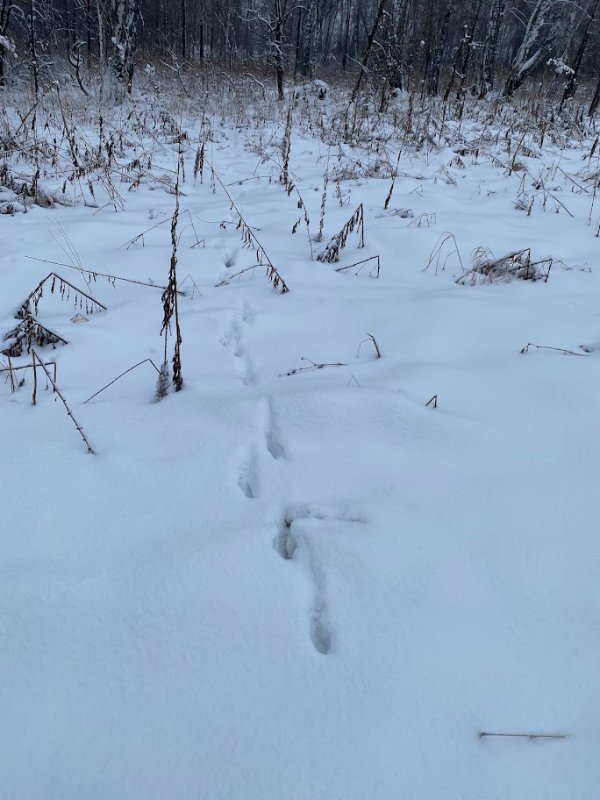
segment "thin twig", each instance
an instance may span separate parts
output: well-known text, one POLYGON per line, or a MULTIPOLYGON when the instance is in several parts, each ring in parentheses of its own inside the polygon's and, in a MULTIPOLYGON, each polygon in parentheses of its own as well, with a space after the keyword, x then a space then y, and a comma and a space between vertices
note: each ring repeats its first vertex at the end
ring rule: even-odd
POLYGON ((111 281, 119 281, 139 285, 147 286, 152 288, 164 290, 166 287, 163 285, 132 279, 122 277, 111 274, 102 273, 92 269, 76 266, 66 263, 58 262, 31 256, 26 256, 28 259, 57 266, 65 267, 76 270, 83 274, 85 273, 94 277, 104 277, 111 281))
MULTIPOLYGON (((80 289, 70 282, 54 272, 50 272, 45 278, 40 281, 33 291, 31 291, 22 305, 22 309, 27 306, 32 299, 37 307, 37 303, 41 297, 41 289, 48 280, 59 281, 59 285, 64 284, 73 290, 77 294, 74 296, 80 295, 88 300, 94 305, 98 306, 101 310, 106 311, 107 307, 90 295, 80 289)), ((51 291, 54 292, 54 282, 51 291)))
POLYGON ((528 343, 520 352, 524 354, 528 353, 530 347, 538 349, 542 349, 555 351, 575 356, 581 357, 585 357, 589 354, 585 353, 581 353, 570 350, 567 349, 549 346, 542 346, 532 343, 528 343))
POLYGON ((290 376, 301 372, 315 370, 320 370, 326 368, 338 367, 347 366, 347 364, 339 362, 337 363, 317 363, 307 358, 302 357, 300 360, 309 362, 310 366, 303 367, 291 369, 286 373, 285 372, 286 376, 290 376))
POLYGON ((279 290, 282 295, 290 291, 287 284, 273 263, 252 229, 246 222, 230 193, 216 171, 213 164, 211 164, 211 170, 213 178, 218 182, 228 199, 231 206, 238 216, 240 221, 240 224, 243 228, 244 236, 253 241, 255 246, 258 258, 264 257, 267 269, 267 277, 274 289, 279 290))
POLYGON ((0 372, 4 371, 8 371, 11 384, 11 391, 13 394, 16 390, 15 381, 11 359, 12 358, 8 357, 8 367, 6 370, 1 368, 0 372))
POLYGON ((32 358, 33 380, 34 384, 33 388, 32 399, 32 405, 36 406, 37 398, 37 377, 36 362, 35 353, 32 352, 32 358))
POLYGON ((490 732, 479 732, 479 738, 492 737, 523 738, 530 740, 547 739, 559 739, 561 740, 569 738, 567 734, 552 734, 530 733, 512 733, 490 732))
POLYGON ((370 342, 372 343, 375 350, 376 355, 376 359, 380 359, 382 357, 380 349, 377 342, 375 338, 372 334, 367 333, 367 339, 360 341, 357 353, 357 359, 360 355, 360 352, 363 344, 370 342))
POLYGON ((375 255, 349 265, 340 267, 334 268, 334 271, 339 272, 344 272, 349 270, 355 267, 359 267, 355 274, 356 276, 360 272, 364 265, 372 261, 376 261, 376 273, 374 274, 370 272, 368 276, 375 278, 379 278, 380 274, 380 255, 375 255))
POLYGON ((31 350, 34 361, 36 361, 43 370, 47 378, 52 385, 54 390, 61 400, 69 417, 70 417, 86 446, 88 453, 93 454, 95 453, 89 442, 83 429, 76 420, 65 399, 46 367, 33 348, 31 350))
POLYGON ((148 358, 134 365, 123 372, 83 402, 86 404, 104 391, 119 380, 121 378, 138 367, 145 363, 150 363, 154 368, 159 375, 160 371, 153 361, 149 358, 148 358))

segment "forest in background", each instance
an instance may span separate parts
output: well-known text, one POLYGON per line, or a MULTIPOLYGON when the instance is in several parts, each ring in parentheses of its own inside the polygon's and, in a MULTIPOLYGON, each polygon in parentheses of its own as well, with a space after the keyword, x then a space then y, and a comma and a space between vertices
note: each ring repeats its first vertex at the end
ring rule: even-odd
POLYGON ((357 91, 367 83, 383 97, 394 88, 426 95, 485 97, 491 90, 507 96, 534 80, 551 89, 562 103, 575 96, 581 83, 590 86, 588 112, 593 115, 600 101, 599 0, 311 0, 0 0, 0 86, 31 84, 35 90, 68 74, 81 91, 89 93, 100 75, 115 97, 131 91, 136 67, 163 68, 178 74, 202 64, 229 71, 246 70, 259 76, 272 73, 281 100, 286 82, 347 76, 357 91))

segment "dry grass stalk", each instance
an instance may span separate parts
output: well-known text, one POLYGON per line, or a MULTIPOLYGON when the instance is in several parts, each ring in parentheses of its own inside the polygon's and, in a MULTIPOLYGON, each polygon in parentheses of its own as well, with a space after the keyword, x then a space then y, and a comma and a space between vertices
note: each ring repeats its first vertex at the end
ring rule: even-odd
POLYGON ((362 202, 357 208, 351 218, 348 220, 339 233, 332 238, 323 252, 317 256, 317 260, 322 262, 333 263, 338 261, 340 253, 346 245, 349 235, 356 229, 358 229, 359 235, 359 248, 365 247, 364 230, 364 211, 362 202))
POLYGON ((324 369, 327 368, 340 367, 347 366, 347 364, 342 362, 328 363, 318 363, 304 357, 301 357, 301 361, 309 362, 309 366, 289 369, 285 374, 287 376, 291 376, 301 372, 324 369))
POLYGON ((563 740, 568 738, 568 734, 554 734, 532 733, 515 733, 493 732, 479 732, 479 738, 492 737, 523 738, 527 739, 531 741, 538 740, 563 740))
POLYGON ((532 343, 528 343, 525 347, 521 349, 520 354, 527 354, 530 348, 549 350, 559 352, 568 355, 583 357, 588 355, 589 351, 585 351, 581 353, 572 350, 550 346, 539 345, 532 343))
POLYGON ((437 221, 437 217, 436 213, 428 213, 424 212, 414 218, 412 218, 410 223, 408 223, 407 227, 413 227, 420 228, 425 227, 430 228, 433 223, 434 225, 437 221))
POLYGON ((363 344, 370 342, 373 346, 376 355, 376 359, 380 359, 382 356, 379 346, 375 338, 371 333, 367 333, 368 338, 360 342, 357 353, 357 359, 360 355, 361 349, 363 344))
POLYGON ((326 171, 323 180, 323 189, 321 197, 320 211, 319 224, 319 230, 317 235, 314 240, 317 242, 321 242, 323 238, 324 221, 325 217, 327 196, 328 176, 326 171))
MULTIPOLYGON (((27 370, 34 369, 34 363, 30 364, 15 366, 13 365, 10 356, 7 360, 7 366, 0 366, 0 373, 7 373, 8 377, 7 379, 11 385, 11 393, 13 393, 25 384, 25 376, 18 381, 17 378, 16 373, 21 371, 26 372, 27 370)), ((53 376, 55 383, 57 379, 57 366, 55 361, 45 362, 45 367, 53 367, 53 376)))
POLYGON ((374 261, 376 266, 376 270, 375 273, 369 271, 369 276, 376 279, 380 277, 380 255, 375 255, 349 265, 335 268, 335 272, 346 272, 356 267, 358 268, 354 274, 354 275, 358 275, 365 265, 374 261))
POLYGON ((40 323, 30 314, 25 314, 18 326, 4 335, 4 341, 12 342, 0 352, 9 357, 18 357, 22 355, 24 351, 31 354, 33 345, 41 347, 51 344, 53 348, 58 344, 67 344, 67 340, 44 326, 40 323))
POLYGON ((5 380, 9 382, 11 387, 11 393, 15 393, 17 386, 16 381, 14 373, 14 368, 10 357, 8 357, 6 365, 0 362, 0 374, 5 373, 7 376, 5 380))
POLYGON ((160 376, 160 371, 151 358, 147 358, 124 371, 111 381, 85 400, 83 404, 86 404, 103 392, 123 377, 145 363, 150 363, 150 364, 160 376))
POLYGON ((384 210, 387 210, 393 194, 396 180, 398 176, 399 165, 402 153, 402 146, 399 150, 396 161, 389 190, 384 203, 384 210))
POLYGON ((175 208, 171 223, 171 257, 168 284, 162 295, 163 313, 164 311, 161 333, 165 338, 165 352, 163 365, 167 360, 167 338, 171 328, 171 320, 175 319, 175 337, 174 352, 172 360, 173 370, 172 380, 177 392, 183 388, 183 380, 181 368, 180 348, 182 341, 178 310, 177 272, 176 274, 178 241, 177 234, 177 226, 179 214, 179 171, 176 185, 175 208))
POLYGON ((534 261, 531 257, 531 249, 527 248, 509 253, 499 258, 495 258, 491 252, 484 248, 478 248, 474 253, 472 269, 467 271, 457 279, 456 283, 463 285, 469 282, 473 285, 480 283, 493 283, 509 281, 513 279, 528 280, 534 282, 539 280, 548 281, 554 260, 550 257, 534 261))
POLYGON ((455 237, 452 233, 447 232, 443 232, 439 238, 431 253, 427 264, 423 271, 426 271, 431 265, 435 263, 435 275, 437 276, 440 267, 444 270, 448 260, 454 253, 457 257, 464 274, 465 272, 463 263, 455 237), (447 245, 450 245, 449 252, 447 245))
POLYGON ((205 143, 203 142, 198 148, 196 154, 193 171, 194 181, 196 181, 198 175, 200 175, 200 183, 203 183, 203 174, 205 159, 205 143))
POLYGON ((297 231, 302 222, 304 222, 307 234, 311 261, 314 257, 313 245, 312 247, 313 240, 310 228, 310 220, 305 202, 297 186, 293 185, 292 190, 297 194, 297 208, 302 211, 301 215, 294 224, 291 231, 293 236, 297 231))
POLYGON ((78 308, 88 314, 98 313, 107 310, 106 306, 101 303, 94 298, 54 272, 51 272, 43 279, 27 297, 21 306, 15 317, 22 318, 32 313, 31 308, 33 304, 33 313, 37 315, 40 300, 43 296, 44 285, 50 280, 50 293, 54 294, 56 290, 63 300, 69 301, 71 297, 71 290, 74 294, 74 307, 78 308))
POLYGON ((44 363, 39 357, 33 348, 31 352, 34 364, 41 367, 51 385, 63 404, 68 415, 71 419, 75 427, 83 441, 87 449, 88 453, 93 454, 95 452, 91 446, 83 429, 74 416, 64 397, 58 387, 55 381, 46 367, 44 363))
MULTIPOLYGON (((257 266, 262 266, 266 267, 266 273, 267 277, 274 289, 284 294, 290 291, 289 287, 273 263, 253 231, 244 218, 224 183, 216 172, 213 165, 211 165, 211 174, 213 178, 220 186, 226 195, 232 208, 238 216, 238 222, 237 227, 241 232, 243 244, 247 247, 254 247, 257 259, 257 266)), ((220 282, 217 286, 226 285, 230 280, 220 282)))
POLYGON ((99 277, 104 278, 114 287, 116 282, 123 282, 131 284, 145 286, 156 289, 165 290, 166 286, 159 284, 137 280, 100 272, 83 267, 61 262, 57 262, 30 256, 26 256, 26 258, 43 263, 69 268, 79 271, 87 282, 96 281, 99 277))

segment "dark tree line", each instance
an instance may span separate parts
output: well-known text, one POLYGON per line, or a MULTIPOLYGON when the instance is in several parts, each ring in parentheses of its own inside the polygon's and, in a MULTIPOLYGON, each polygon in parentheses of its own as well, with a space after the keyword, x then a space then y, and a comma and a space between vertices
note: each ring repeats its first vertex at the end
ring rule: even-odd
POLYGON ((347 74, 357 93, 367 82, 383 90, 395 88, 432 95, 461 98, 468 92, 481 98, 494 90, 510 97, 527 81, 554 78, 563 102, 574 96, 582 80, 598 86, 591 110, 592 114, 600 102, 600 0, 354 0, 0 0, 0 86, 27 70, 37 91, 41 81, 68 66, 83 92, 92 75, 108 74, 117 92, 131 91, 135 63, 166 64, 177 70, 203 64, 229 70, 272 70, 280 99, 284 96, 284 81, 298 81, 335 74, 347 74))

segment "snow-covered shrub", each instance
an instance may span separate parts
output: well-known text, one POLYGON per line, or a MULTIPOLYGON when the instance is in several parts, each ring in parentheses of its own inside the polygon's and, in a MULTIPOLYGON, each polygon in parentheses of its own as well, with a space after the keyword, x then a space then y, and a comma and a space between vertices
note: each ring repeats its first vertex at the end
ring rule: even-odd
POLYGON ((16 194, 11 190, 0 185, 0 214, 9 215, 13 215, 17 213, 25 213, 27 209, 24 204, 20 202, 16 194))
POLYGON ((531 255, 531 249, 527 248, 509 253, 499 258, 495 257, 488 248, 477 248, 473 256, 473 267, 457 279, 457 283, 465 285, 469 284, 506 282, 515 279, 535 281, 542 280, 547 282, 553 263, 553 259, 548 257, 534 261, 531 255))

